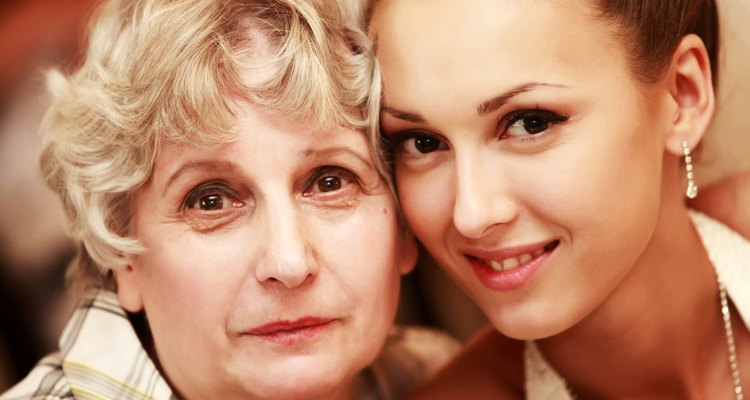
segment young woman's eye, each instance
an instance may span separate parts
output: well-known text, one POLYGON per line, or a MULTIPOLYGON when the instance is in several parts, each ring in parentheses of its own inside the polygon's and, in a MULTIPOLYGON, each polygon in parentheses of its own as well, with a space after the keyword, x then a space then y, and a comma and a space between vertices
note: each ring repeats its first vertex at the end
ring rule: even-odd
POLYGON ((316 171, 308 180, 305 186, 303 196, 308 197, 323 194, 329 194, 349 189, 351 185, 357 182, 356 177, 350 172, 340 168, 334 167, 325 167, 316 171))
POLYGON ((410 133, 402 133, 397 135, 393 150, 398 153, 415 156, 429 154, 437 151, 444 150, 448 148, 447 144, 437 136, 426 133, 410 133))
POLYGON ((536 135, 543 133, 553 125, 567 121, 569 117, 548 111, 536 109, 538 110, 525 110, 512 114, 505 125, 505 131, 501 137, 520 137, 536 135))

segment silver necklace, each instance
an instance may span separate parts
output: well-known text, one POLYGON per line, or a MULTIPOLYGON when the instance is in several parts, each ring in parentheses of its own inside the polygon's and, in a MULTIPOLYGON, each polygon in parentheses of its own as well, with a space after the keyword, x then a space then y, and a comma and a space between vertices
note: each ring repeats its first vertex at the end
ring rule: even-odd
MULTIPOLYGON (((721 312, 724 324, 724 328, 729 355, 728 359, 733 381, 735 396, 736 400, 744 400, 744 396, 741 383, 741 377, 739 369, 738 360, 731 322, 730 308, 728 302, 726 289, 723 283, 717 279, 718 282, 721 312)), ((580 400, 581 398, 567 380, 563 381, 570 397, 574 400, 580 400)))
POLYGON ((738 364, 738 360, 731 322, 730 308, 728 303, 726 289, 723 283, 720 281, 718 282, 722 316, 723 318, 725 334, 729 353, 728 359, 731 372, 736 400, 743 400, 744 398, 741 382, 741 378, 738 364))

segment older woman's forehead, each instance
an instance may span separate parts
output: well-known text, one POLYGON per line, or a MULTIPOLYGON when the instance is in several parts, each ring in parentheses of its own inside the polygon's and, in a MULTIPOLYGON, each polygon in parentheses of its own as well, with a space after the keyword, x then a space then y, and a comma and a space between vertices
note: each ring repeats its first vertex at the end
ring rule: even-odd
POLYGON ((187 135, 177 140, 165 140, 160 143, 156 165, 171 164, 175 159, 185 155, 202 156, 219 155, 229 148, 240 146, 249 147, 256 147, 259 152, 270 145, 281 144, 291 157, 313 158, 332 154, 341 149, 371 163, 370 143, 364 130, 341 126, 331 129, 318 126, 315 121, 290 119, 278 111, 265 106, 260 106, 240 99, 236 104, 235 131, 229 135, 217 134, 213 136, 209 133, 207 137, 214 137, 216 141, 208 142, 187 135))

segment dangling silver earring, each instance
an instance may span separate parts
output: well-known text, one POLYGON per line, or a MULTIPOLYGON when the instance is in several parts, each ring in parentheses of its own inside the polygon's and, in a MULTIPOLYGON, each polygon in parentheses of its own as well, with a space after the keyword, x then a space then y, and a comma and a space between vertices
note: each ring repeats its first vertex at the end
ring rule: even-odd
POLYGON ((687 183, 686 195, 689 199, 693 199, 697 196, 698 192, 698 188, 694 180, 693 168, 692 159, 690 151, 689 144, 687 140, 682 141, 682 146, 683 152, 685 159, 687 177, 688 185, 687 183))

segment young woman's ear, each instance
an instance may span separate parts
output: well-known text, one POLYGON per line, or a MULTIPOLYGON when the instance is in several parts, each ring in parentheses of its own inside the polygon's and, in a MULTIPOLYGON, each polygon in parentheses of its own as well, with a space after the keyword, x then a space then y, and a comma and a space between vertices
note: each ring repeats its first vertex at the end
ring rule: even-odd
POLYGON ((131 260, 128 264, 114 269, 113 271, 117 286, 117 294, 120 305, 129 312, 134 313, 142 311, 143 307, 143 298, 139 280, 137 276, 138 272, 133 261, 134 256, 130 256, 131 260))
POLYGON ((666 149, 675 156, 683 155, 682 142, 686 140, 691 150, 700 142, 712 119, 715 106, 715 102, 710 61, 705 46, 700 38, 693 34, 683 37, 673 55, 667 75, 670 94, 677 107, 672 127, 666 141, 666 149))

